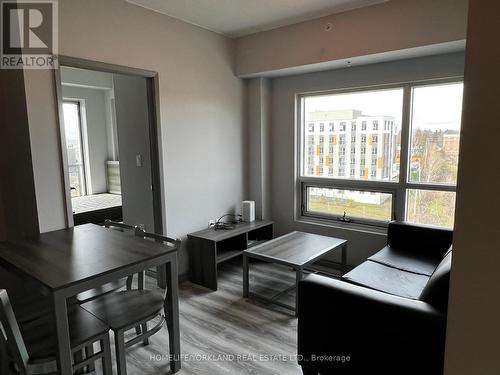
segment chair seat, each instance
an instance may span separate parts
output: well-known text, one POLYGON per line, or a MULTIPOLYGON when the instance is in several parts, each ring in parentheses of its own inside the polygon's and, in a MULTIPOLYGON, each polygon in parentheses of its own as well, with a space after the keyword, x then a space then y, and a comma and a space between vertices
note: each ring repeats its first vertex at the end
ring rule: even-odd
POLYGON ((85 309, 100 319, 108 325, 114 330, 122 329, 132 325, 160 312, 163 308, 164 304, 164 295, 161 291, 141 290, 132 290, 108 294, 81 305, 85 309))
MULTIPOLYGON (((47 360, 55 358, 57 345, 56 341, 55 324, 53 315, 51 314, 27 323, 20 324, 20 330, 23 338, 31 361, 47 360)), ((110 328, 103 322, 77 305, 73 305, 69 308, 68 317, 71 347, 73 348, 86 343, 108 332, 110 328)))
POLYGON ((78 303, 82 304, 90 301, 96 298, 111 292, 118 290, 122 288, 126 285, 126 278, 122 278, 124 279, 117 280, 101 286, 81 293, 77 295, 78 303))

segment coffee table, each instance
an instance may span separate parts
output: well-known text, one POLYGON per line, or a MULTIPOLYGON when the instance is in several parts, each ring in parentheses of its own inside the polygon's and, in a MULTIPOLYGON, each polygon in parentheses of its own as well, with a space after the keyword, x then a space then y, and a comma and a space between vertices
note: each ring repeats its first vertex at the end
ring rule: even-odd
POLYGON ((296 273, 296 281, 293 287, 296 291, 296 299, 294 307, 279 302, 273 299, 264 298, 253 294, 259 298, 263 299, 289 309, 294 310, 296 315, 298 308, 298 283, 303 277, 304 269, 328 253, 339 250, 341 251, 341 258, 342 266, 345 270, 347 254, 347 240, 330 237, 297 231, 295 231, 248 249, 243 252, 243 297, 248 299, 250 295, 249 288, 249 258, 257 259, 272 263, 284 265, 294 269, 296 273))

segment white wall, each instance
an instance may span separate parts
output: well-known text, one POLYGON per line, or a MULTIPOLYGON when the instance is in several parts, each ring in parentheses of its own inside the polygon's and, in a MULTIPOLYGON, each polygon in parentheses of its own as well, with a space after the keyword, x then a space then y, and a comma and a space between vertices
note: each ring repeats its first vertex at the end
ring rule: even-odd
POLYGON ((82 86, 94 88, 99 89, 106 89, 111 90, 113 87, 112 74, 104 72, 82 69, 70 67, 62 66, 61 69, 61 81, 69 85, 78 86, 82 86))
POLYGON ((85 113, 86 130, 88 147, 88 166, 90 171, 92 194, 107 192, 106 163, 108 159, 108 143, 107 128, 112 125, 107 123, 106 97, 104 90, 95 89, 63 85, 62 89, 63 99, 76 99, 85 101, 82 109, 85 113))
POLYGON ((357 9, 239 38, 237 46, 237 75, 244 76, 288 68, 318 64, 360 56, 364 56, 409 49, 461 40, 465 39, 468 0, 392 0, 380 4, 357 9), (334 29, 328 32, 324 30, 326 23, 332 23, 334 29))
MULTIPOLYGON (((244 83, 234 75, 234 41, 211 32, 119 0, 75 0, 59 2, 59 31, 60 53, 64 55, 152 70, 159 72, 159 92, 160 96, 162 197, 164 201, 164 219, 168 235, 182 238, 186 233, 206 227, 208 220, 238 207, 246 192, 246 183, 244 171, 244 83)), ((25 78, 39 218, 41 230, 45 231, 65 227, 64 210, 53 72, 47 71, 29 71, 25 78)), ((181 255, 181 273, 187 270, 185 251, 181 255)))
MULTIPOLYGON (((272 121, 271 132, 271 194, 272 216, 276 223, 277 233, 281 234, 293 230, 299 230, 344 238, 349 241, 348 263, 352 265, 358 264, 385 245, 386 239, 384 234, 369 233, 296 222, 294 216, 295 199, 294 195, 295 179, 295 163, 294 152, 296 131, 295 126, 295 95, 298 93, 392 83, 463 75, 464 53, 453 54, 398 61, 329 71, 272 79, 271 102, 271 117, 272 121)), ((338 257, 331 257, 332 260, 339 261, 338 257)))

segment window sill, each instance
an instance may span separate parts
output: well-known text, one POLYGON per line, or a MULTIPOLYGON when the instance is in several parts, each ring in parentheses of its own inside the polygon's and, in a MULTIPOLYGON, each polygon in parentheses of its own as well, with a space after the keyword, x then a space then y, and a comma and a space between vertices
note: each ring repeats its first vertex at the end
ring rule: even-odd
POLYGON ((338 221, 307 216, 300 216, 294 220, 296 223, 312 225, 345 230, 364 233, 380 235, 387 235, 387 228, 383 227, 378 227, 371 225, 356 223, 345 223, 338 221))

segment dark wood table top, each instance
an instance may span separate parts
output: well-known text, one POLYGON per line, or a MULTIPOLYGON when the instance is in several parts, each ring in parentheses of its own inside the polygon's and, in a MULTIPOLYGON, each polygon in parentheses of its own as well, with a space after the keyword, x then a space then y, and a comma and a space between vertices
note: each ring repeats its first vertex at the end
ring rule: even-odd
POLYGON ((57 290, 79 282, 149 260, 160 257, 177 250, 175 246, 171 246, 147 240, 93 224, 87 224, 71 228, 54 231, 23 239, 0 243, 0 262, 7 268, 14 268, 30 277, 35 279, 51 290, 57 290))
POLYGON ((308 233, 298 231, 294 231, 244 251, 247 256, 295 267, 303 267, 313 262, 328 252, 345 245, 347 240, 330 237, 308 233))
POLYGON ((273 221, 263 220, 256 220, 249 223, 242 222, 244 223, 235 224, 233 229, 223 230, 215 230, 212 228, 208 228, 203 230, 188 234, 188 237, 194 237, 212 241, 216 242, 233 237, 237 235, 245 233, 268 225, 273 224, 273 221))

